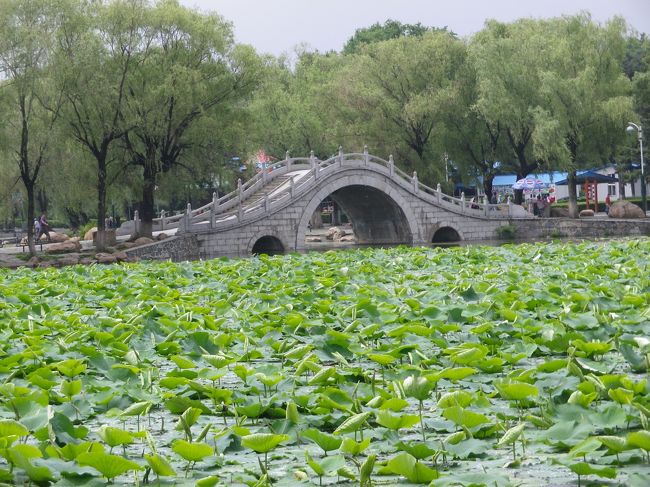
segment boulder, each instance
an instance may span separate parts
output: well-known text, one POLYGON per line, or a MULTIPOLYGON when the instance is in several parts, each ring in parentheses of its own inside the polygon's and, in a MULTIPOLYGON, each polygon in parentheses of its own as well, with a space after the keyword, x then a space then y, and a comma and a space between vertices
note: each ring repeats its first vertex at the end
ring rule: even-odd
POLYGON ((117 251, 119 252, 114 252, 113 255, 116 258, 117 262, 127 262, 129 259, 129 255, 122 251, 117 251))
POLYGON ((81 246, 78 236, 61 243, 57 243, 49 245, 45 250, 48 253, 60 253, 77 252, 81 250, 81 246))
POLYGON ((98 262, 94 259, 89 257, 84 257, 79 260, 79 264, 84 265, 88 265, 95 264, 98 262))
POLYGON ((87 231, 84 235, 83 240, 88 241, 92 241, 94 237, 94 233, 98 231, 97 227, 93 227, 87 231))
POLYGON ((146 237, 138 237, 134 242, 136 246, 139 246, 149 244, 153 242, 154 241, 150 238, 146 237))
POLYGON ((57 264, 61 266, 65 266, 74 265, 78 264, 80 260, 80 255, 76 253, 71 253, 66 255, 59 259, 58 258, 57 264))
POLYGON ((340 242, 352 242, 352 243, 356 242, 356 238, 352 235, 346 235, 340 238, 340 242))
POLYGON ((317 236, 308 236, 304 239, 307 243, 311 243, 322 242, 322 238, 317 236))
POLYGON ((115 255, 101 252, 100 252, 95 255, 95 258, 99 264, 112 264, 118 261, 115 255))
POLYGON ((129 249, 137 246, 138 245, 134 243, 136 242, 130 242, 126 241, 128 242, 122 242, 116 245, 116 249, 120 250, 129 249))
POLYGON ((159 233, 155 238, 155 240, 160 241, 165 239, 168 238, 168 235, 164 233, 159 233))
POLYGON ((338 227, 330 227, 327 232, 326 237, 327 240, 338 241, 344 236, 346 235, 346 231, 338 227))
POLYGON ((550 209, 550 217, 561 218, 568 218, 569 216, 569 211, 567 207, 557 207, 551 206, 550 209))
POLYGON ((35 267, 39 264, 40 260, 38 256, 32 256, 27 262, 27 266, 30 267, 34 268, 35 267))
POLYGON ((580 218, 587 217, 594 217, 595 214, 593 210, 587 209, 580 211, 579 216, 580 218))
MULTIPOLYGON (((58 233, 53 231, 49 231, 50 238, 50 242, 55 243, 60 243, 65 242, 69 240, 69 238, 67 235, 58 233)), ((47 242, 47 235, 44 234, 40 236, 39 242, 43 243, 47 242)))
POLYGON ((644 218, 644 214, 642 209, 633 203, 625 200, 620 200, 612 203, 608 215, 610 218, 633 219, 644 218))

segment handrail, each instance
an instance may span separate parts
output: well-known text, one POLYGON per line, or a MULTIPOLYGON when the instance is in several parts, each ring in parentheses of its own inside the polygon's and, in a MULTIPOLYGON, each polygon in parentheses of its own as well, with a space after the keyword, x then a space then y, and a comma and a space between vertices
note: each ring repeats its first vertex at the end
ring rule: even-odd
POLYGON ((319 179, 346 166, 346 162, 360 162, 370 169, 388 176, 401 187, 424 200, 454 212, 478 218, 511 217, 511 203, 498 205, 467 201, 463 195, 459 198, 443 193, 439 186, 435 189, 420 182, 415 172, 412 176, 395 166, 391 155, 388 160, 372 155, 367 152, 344 154, 340 149, 338 153, 324 160, 319 160, 313 156, 294 158, 288 157, 269 166, 244 183, 239 182, 237 189, 219 198, 214 195, 212 202, 195 209, 190 209, 184 214, 154 220, 164 227, 178 223, 180 232, 190 231, 194 225, 200 224, 205 229, 206 216, 210 222, 209 230, 232 225, 237 225, 275 210, 278 206, 286 204, 294 197, 302 194, 318 183, 319 179), (284 175, 300 171, 306 171, 298 176, 291 174, 289 182, 283 181, 280 185, 246 205, 244 203, 260 190, 269 186, 272 181, 284 175))

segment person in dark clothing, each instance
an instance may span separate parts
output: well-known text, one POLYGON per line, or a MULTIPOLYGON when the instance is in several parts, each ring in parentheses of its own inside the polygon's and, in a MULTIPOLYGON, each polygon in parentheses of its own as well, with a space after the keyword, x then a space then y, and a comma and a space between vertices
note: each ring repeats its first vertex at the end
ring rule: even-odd
POLYGON ((37 239, 37 242, 44 233, 47 237, 48 244, 51 240, 51 238, 49 232, 50 228, 49 224, 47 220, 46 212, 43 212, 39 218, 39 222, 40 226, 38 235, 36 241, 37 239))

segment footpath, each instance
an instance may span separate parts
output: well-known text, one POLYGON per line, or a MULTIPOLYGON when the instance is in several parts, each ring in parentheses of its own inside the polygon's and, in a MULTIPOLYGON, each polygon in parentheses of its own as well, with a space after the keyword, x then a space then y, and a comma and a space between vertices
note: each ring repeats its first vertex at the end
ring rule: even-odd
POLYGON ((107 248, 102 252, 98 252, 92 240, 83 240, 78 237, 68 237, 63 233, 63 229, 51 231, 52 242, 40 242, 36 244, 36 253, 35 257, 30 257, 28 245, 16 244, 16 238, 10 234, 0 234, 0 268, 37 267, 56 267, 79 264, 87 265, 94 264, 109 264, 119 262, 131 262, 139 259, 128 255, 125 251, 131 248, 151 243, 155 240, 162 240, 168 236, 160 232, 156 232, 153 239, 142 237, 130 242, 130 235, 117 236, 115 245, 107 248))

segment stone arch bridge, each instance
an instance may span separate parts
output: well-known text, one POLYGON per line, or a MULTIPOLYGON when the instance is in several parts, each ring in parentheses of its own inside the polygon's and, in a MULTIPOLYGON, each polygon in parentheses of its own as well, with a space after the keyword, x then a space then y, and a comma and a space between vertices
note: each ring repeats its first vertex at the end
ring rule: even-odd
POLYGON ((209 258, 219 256, 249 255, 258 251, 294 251, 308 248, 305 242, 311 216, 325 198, 332 198, 350 218, 359 244, 375 245, 396 244, 427 244, 437 241, 478 240, 495 238, 497 228, 516 218, 528 218, 532 216, 519 206, 508 203, 497 205, 470 202, 462 198, 455 198, 420 183, 416 174, 408 175, 395 166, 391 155, 388 161, 365 152, 344 154, 340 149, 338 154, 326 160, 318 160, 312 155, 306 158, 287 157, 264 170, 232 192, 200 208, 188 208, 185 214, 155 220, 153 229, 176 234, 175 243, 170 241, 167 245, 181 245, 181 241, 191 241, 194 249, 184 251, 196 257, 209 258))

